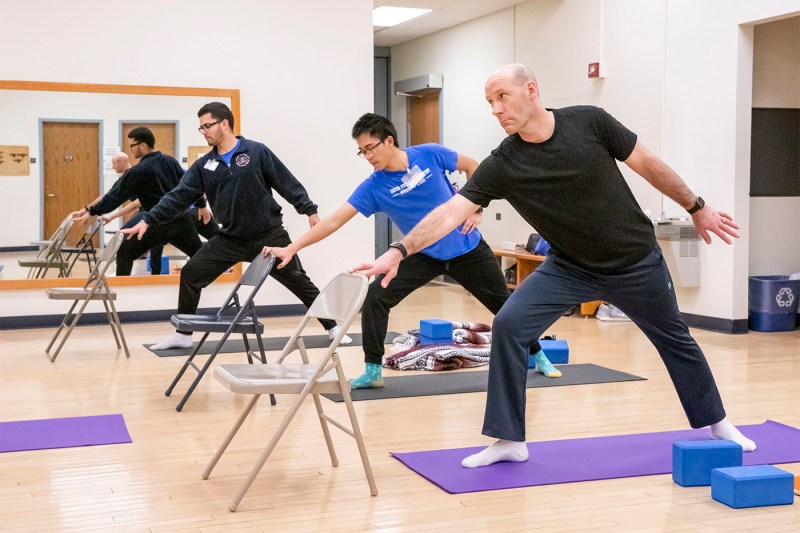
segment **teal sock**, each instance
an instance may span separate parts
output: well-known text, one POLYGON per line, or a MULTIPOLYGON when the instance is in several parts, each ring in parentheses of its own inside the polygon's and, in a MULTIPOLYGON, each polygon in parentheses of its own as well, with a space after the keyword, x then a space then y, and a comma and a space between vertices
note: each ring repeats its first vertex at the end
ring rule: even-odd
POLYGON ((382 368, 380 364, 366 363, 366 368, 364 373, 351 381, 351 390, 367 388, 379 388, 384 386, 384 382, 382 376, 382 368))
POLYGON ((540 373, 547 377, 552 378, 562 377, 562 372, 555 368, 541 349, 534 356, 536 365, 535 366, 535 371, 540 373))

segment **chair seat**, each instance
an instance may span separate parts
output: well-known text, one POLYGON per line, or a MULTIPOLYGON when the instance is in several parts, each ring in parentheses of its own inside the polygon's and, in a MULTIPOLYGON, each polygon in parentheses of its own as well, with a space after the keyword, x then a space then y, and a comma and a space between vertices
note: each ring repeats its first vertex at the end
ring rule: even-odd
MULTIPOLYGON (((73 300, 84 299, 90 291, 89 289, 79 288, 48 288, 46 291, 48 298, 54 300, 73 300)), ((99 290, 91 296, 91 300, 116 300, 117 294, 113 291, 109 294, 104 291, 99 290)))
MULTIPOLYGON (((232 392, 243 394, 299 394, 317 369, 317 364, 225 364, 215 367, 214 377, 228 389, 232 392)), ((341 388, 334 368, 319 379, 312 390, 315 393, 341 393, 341 388)))
MULTIPOLYGON (((233 322, 234 315, 208 315, 179 314, 171 316, 171 322, 178 330, 188 332, 192 331, 205 332, 219 332, 223 333, 227 331, 233 322)), ((234 327, 232 333, 263 333, 264 328, 262 322, 253 323, 252 317, 247 317, 240 320, 234 327)))
POLYGON ((62 267, 67 267, 68 263, 61 261, 52 261, 48 259, 44 258, 33 258, 35 259, 23 260, 18 260, 18 264, 22 267, 44 267, 48 266, 53 268, 62 267))

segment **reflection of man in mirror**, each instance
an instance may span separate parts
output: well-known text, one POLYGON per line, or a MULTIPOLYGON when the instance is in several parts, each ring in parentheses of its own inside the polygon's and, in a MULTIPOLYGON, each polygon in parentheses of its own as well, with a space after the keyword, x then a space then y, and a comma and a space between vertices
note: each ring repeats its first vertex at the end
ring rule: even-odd
MULTIPOLYGON (((292 242, 283 225, 281 208, 274 198, 273 191, 278 193, 294 207, 298 213, 307 216, 311 227, 318 223, 317 205, 311 201, 305 188, 269 148, 262 144, 234 134, 234 117, 229 107, 217 101, 203 106, 198 112, 200 131, 212 150, 197 160, 189 169, 177 187, 162 198, 158 204, 148 211, 137 225, 122 232, 143 240, 205 194, 221 226, 218 234, 211 238, 186 264, 181 272, 178 307, 178 314, 194 314, 199 304, 201 290, 238 262, 250 262, 267 246, 286 247, 292 242)), ((319 290, 308 277, 296 255, 284 269, 273 269, 271 275, 309 307, 319 294, 319 290)), ((154 349, 187 348, 192 345, 191 333, 177 331, 150 348, 154 349)), ((319 320, 332 340, 338 332, 336 322, 332 320, 319 320)), ((346 335, 342 344, 353 342, 346 335)))
MULTIPOLYGON (((135 212, 135 214, 121 227, 126 228, 131 227, 140 221, 143 213, 139 200, 135 198, 131 198, 129 202, 121 207, 116 211, 102 216, 103 223, 106 224, 117 218, 125 216, 135 212)), ((122 151, 112 156, 111 165, 114 171, 122 177, 132 166, 128 155, 122 151)), ((151 275, 157 275, 161 274, 161 261, 163 250, 163 245, 157 245, 150 249, 149 253, 151 265, 151 275)), ((72 213, 74 220, 86 223, 89 219, 94 217, 89 213, 89 208, 95 205, 103 199, 104 195, 100 195, 85 207, 72 213)), ((108 194, 115 193, 119 186, 121 180, 119 178, 112 186, 108 194)))
MULTIPOLYGON (((136 127, 128 135, 132 155, 141 161, 124 173, 115 185, 97 204, 87 207, 88 215, 96 216, 108 213, 127 200, 137 200, 144 211, 153 208, 165 194, 177 186, 184 172, 179 163, 172 157, 154 150, 155 138, 151 130, 144 127, 136 127)), ((153 247, 170 243, 190 257, 195 254, 202 244, 189 211, 181 213, 149 234, 147 238, 136 241, 125 241, 117 254, 117 276, 130 275, 133 262, 153 247)), ((204 200, 200 194, 194 201, 201 207, 199 215, 207 222, 211 220, 211 213, 206 207, 204 200)), ((160 272, 160 259, 157 263, 151 256, 151 270, 155 267, 160 272)))

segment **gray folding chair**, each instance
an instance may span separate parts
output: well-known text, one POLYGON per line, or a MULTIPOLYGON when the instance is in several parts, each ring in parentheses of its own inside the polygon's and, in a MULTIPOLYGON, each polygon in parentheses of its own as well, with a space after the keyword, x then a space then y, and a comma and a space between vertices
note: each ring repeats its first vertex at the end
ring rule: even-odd
POLYGON ((121 323, 114 302, 117 294, 110 290, 106 276, 106 272, 115 259, 117 253, 125 237, 123 233, 117 233, 103 249, 97 253, 95 264, 86 282, 82 288, 69 287, 65 288, 51 288, 46 291, 48 298, 54 300, 72 300, 73 302, 46 349, 46 353, 50 354, 51 349, 58 339, 62 338, 57 347, 50 357, 51 363, 55 360, 64 344, 81 317, 86 307, 90 301, 101 301, 104 306, 108 320, 118 349, 124 349, 126 357, 131 357, 124 336, 121 323))
MULTIPOLYGON (((203 336, 194 350, 185 362, 165 392, 165 396, 170 396, 173 390, 186 371, 190 367, 197 371, 197 375, 176 407, 176 411, 181 411, 184 405, 197 386, 230 335, 236 333, 242 335, 249 364, 253 364, 253 355, 247 335, 251 334, 255 335, 259 349, 259 357, 262 363, 267 363, 261 334, 264 328, 258 319, 253 299, 266 280, 275 263, 275 257, 270 253, 266 258, 259 254, 251 263, 216 314, 208 315, 176 314, 171 317, 171 323, 181 332, 204 332, 203 336), (202 368, 195 365, 194 360, 210 333, 224 333, 202 368), (252 287, 249 293, 240 304, 239 292, 242 287, 252 287)), ((272 401, 274 406, 274 395, 272 401)))
POLYGON ((350 395, 350 385, 344 374, 340 358, 336 350, 362 305, 367 293, 368 279, 361 274, 341 273, 325 287, 309 309, 287 343, 276 364, 255 365, 235 364, 225 364, 215 367, 214 377, 233 393, 254 395, 201 475, 206 480, 262 394, 294 394, 298 395, 229 507, 231 511, 235 510, 267 460, 305 399, 312 395, 333 466, 338 466, 338 459, 335 452, 328 425, 329 423, 355 438, 372 496, 378 493, 364 443, 350 395), (317 363, 311 364, 301 336, 304 329, 313 318, 336 319, 340 327, 339 333, 317 363), (323 393, 337 393, 342 395, 349 416, 350 428, 324 413, 319 395, 323 393), (288 364, 283 361, 294 351, 299 351, 302 364, 288 364))
POLYGON ((36 241, 32 243, 41 246, 36 258, 24 260, 18 260, 19 266, 29 268, 27 279, 33 279, 44 278, 50 268, 57 268, 59 273, 57 277, 67 277, 67 270, 68 264, 65 260, 62 250, 65 241, 72 227, 73 221, 70 213, 62 222, 54 232, 50 239, 42 241, 36 241))
POLYGON ((102 224, 102 220, 99 216, 92 223, 88 224, 83 234, 74 246, 63 246, 61 252, 65 255, 64 259, 68 264, 65 277, 69 276, 78 260, 84 255, 90 271, 96 261, 96 255, 97 251, 93 242, 94 237, 98 232, 102 224))

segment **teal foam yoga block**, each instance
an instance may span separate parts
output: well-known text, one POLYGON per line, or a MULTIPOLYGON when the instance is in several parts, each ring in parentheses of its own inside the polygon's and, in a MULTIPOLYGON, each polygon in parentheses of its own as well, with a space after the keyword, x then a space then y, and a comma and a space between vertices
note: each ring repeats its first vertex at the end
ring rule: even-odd
POLYGON ((672 477, 674 482, 682 486, 707 486, 711 484, 711 471, 720 468, 742 466, 743 450, 739 444, 728 440, 699 440, 697 441, 677 441, 673 443, 672 470, 672 477))
POLYGON ((770 465, 756 465, 714 469, 711 474, 711 492, 712 498, 733 508, 742 508, 793 504, 794 500, 793 486, 794 476, 790 473, 770 465))
POLYGON ((440 319, 424 319, 420 321, 420 335, 428 339, 439 340, 445 339, 449 343, 452 338, 453 324, 448 321, 440 319))

